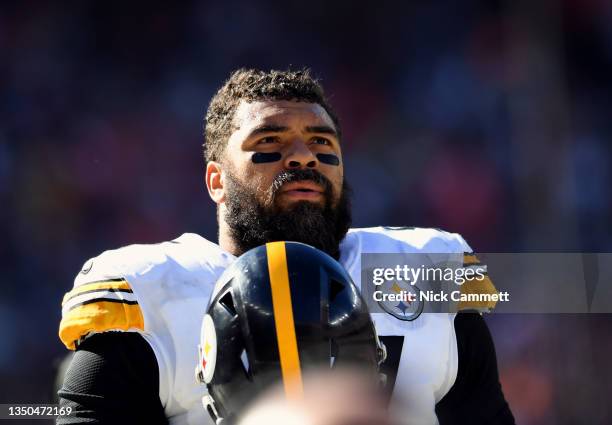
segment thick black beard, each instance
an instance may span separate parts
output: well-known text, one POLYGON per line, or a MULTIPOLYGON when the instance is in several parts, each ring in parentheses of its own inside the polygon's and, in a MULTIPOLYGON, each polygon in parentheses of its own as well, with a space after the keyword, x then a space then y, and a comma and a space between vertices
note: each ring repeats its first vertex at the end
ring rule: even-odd
POLYGON ((251 249, 269 242, 278 241, 295 241, 307 244, 325 252, 337 260, 339 259, 339 246, 351 225, 350 196, 351 190, 348 183, 344 180, 341 194, 337 204, 334 203, 333 188, 328 179, 317 171, 308 169, 304 170, 287 170, 277 176, 268 192, 269 202, 265 205, 258 201, 254 191, 229 173, 226 180, 226 213, 224 219, 228 226, 239 255, 251 249), (276 206, 275 200, 283 184, 305 180, 314 181, 324 188, 324 201, 323 205, 306 201, 299 201, 286 210, 276 206))

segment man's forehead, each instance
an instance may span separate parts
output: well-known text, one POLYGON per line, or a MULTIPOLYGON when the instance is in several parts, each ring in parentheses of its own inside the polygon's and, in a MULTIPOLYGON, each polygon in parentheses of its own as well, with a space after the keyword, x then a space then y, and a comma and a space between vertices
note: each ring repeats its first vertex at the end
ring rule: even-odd
POLYGON ((336 128, 330 116, 320 104, 303 102, 280 100, 282 101, 257 101, 249 102, 242 100, 236 110, 234 117, 234 125, 235 129, 246 130, 263 124, 280 123, 288 124, 290 121, 295 120, 308 122, 309 125, 324 124, 336 128))

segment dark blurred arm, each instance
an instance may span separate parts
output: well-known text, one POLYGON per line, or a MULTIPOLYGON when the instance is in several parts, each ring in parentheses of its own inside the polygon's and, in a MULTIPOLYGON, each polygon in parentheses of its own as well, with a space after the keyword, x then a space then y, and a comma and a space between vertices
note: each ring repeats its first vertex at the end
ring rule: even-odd
POLYGON ((156 358, 150 346, 142 336, 136 333, 110 332, 94 335, 86 339, 78 348, 67 371, 62 388, 58 393, 60 398, 60 407, 72 407, 72 415, 58 418, 57 424, 106 424, 129 423, 166 424, 167 420, 159 396, 159 372, 156 358))
POLYGON ((455 319, 455 329, 457 337, 458 353, 458 371, 455 383, 451 389, 437 405, 436 410, 440 425, 508 425, 515 424, 514 418, 504 397, 499 379, 495 350, 491 335, 485 322, 481 315, 477 313, 458 313, 455 319))

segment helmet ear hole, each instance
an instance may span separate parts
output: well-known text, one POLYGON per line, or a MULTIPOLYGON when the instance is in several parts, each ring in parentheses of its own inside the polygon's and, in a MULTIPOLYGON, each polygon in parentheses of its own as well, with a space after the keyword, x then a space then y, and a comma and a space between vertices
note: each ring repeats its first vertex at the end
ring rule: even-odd
POLYGON ((329 302, 333 302, 336 296, 345 289, 345 288, 344 284, 336 280, 331 280, 329 288, 329 302))
POLYGON ((237 313, 233 299, 232 295, 231 290, 229 290, 219 299, 219 303, 233 316, 237 315, 237 313))
POLYGON ((243 349, 240 356, 241 363, 243 367, 244 372, 248 379, 252 381, 252 375, 249 362, 247 353, 245 349, 243 349))
POLYGON ((215 423, 218 418, 217 414, 216 413, 211 405, 207 405, 206 408, 207 411, 215 423))

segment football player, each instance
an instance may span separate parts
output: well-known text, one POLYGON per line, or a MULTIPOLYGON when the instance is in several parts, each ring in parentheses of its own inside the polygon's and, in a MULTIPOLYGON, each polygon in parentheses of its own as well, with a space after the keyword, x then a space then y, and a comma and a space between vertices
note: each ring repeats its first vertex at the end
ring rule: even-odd
MULTIPOLYGON (((433 229, 380 227, 350 230, 349 188, 344 178, 341 126, 320 85, 305 71, 272 71, 244 70, 235 71, 212 99, 205 118, 206 185, 211 199, 217 204, 218 244, 195 234, 185 234, 172 241, 153 245, 133 245, 106 252, 86 262, 63 302, 59 337, 68 348, 76 351, 60 392, 61 404, 72 407, 77 416, 59 417, 58 423, 115 423, 119 422, 201 424, 210 421, 200 402, 206 389, 193 378, 201 320, 217 279, 236 258, 250 249, 272 241, 299 241, 315 247, 338 259, 359 288, 361 281, 361 253, 446 253, 465 256, 468 265, 475 261, 470 248, 460 235, 433 229)), ((508 424, 515 423, 499 384, 494 345, 480 313, 414 314, 408 322, 398 314, 372 313, 372 318, 389 354, 383 366, 394 394, 401 394, 402 419, 408 424, 508 424)))

